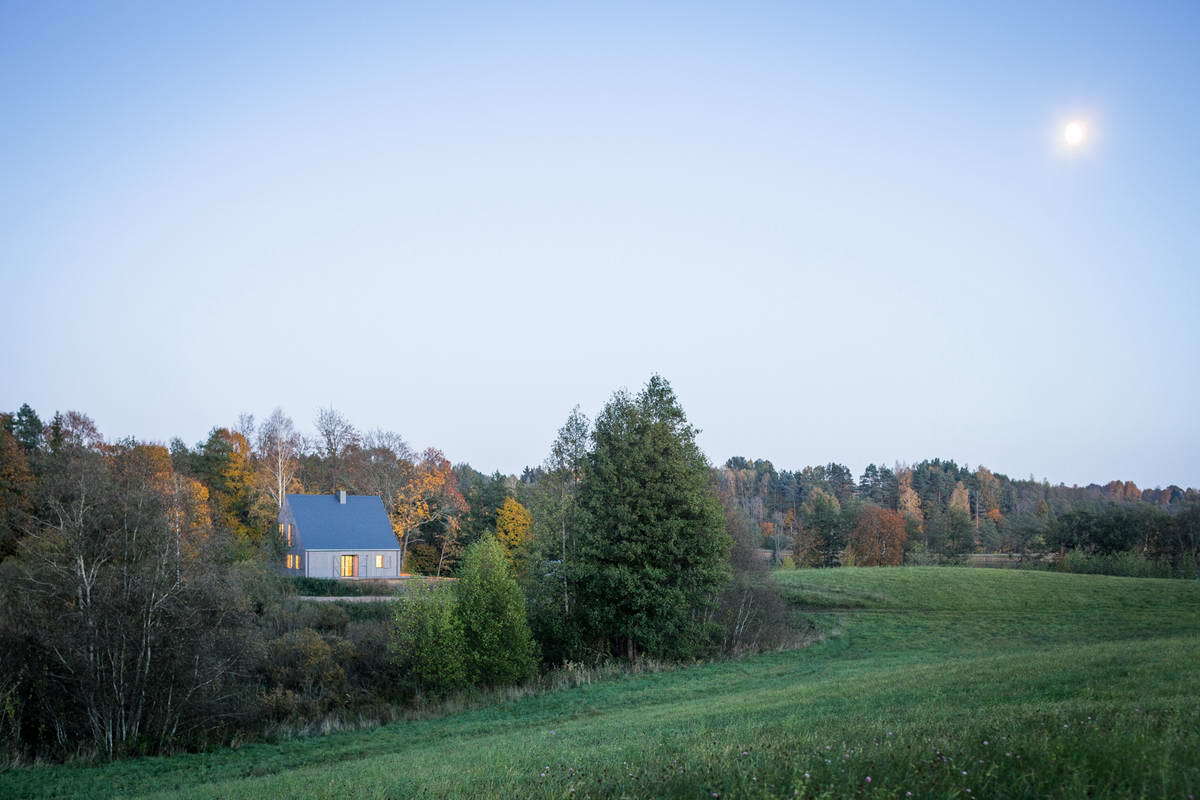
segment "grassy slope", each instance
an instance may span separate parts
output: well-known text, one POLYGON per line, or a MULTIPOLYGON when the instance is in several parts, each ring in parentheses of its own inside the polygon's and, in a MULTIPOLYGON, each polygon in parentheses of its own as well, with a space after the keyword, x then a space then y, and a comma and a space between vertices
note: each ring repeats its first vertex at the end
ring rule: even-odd
POLYGON ((95 767, 66 766, 17 770, 0 776, 0 796, 321 797, 714 797, 838 796, 919 797, 1186 797, 1200 793, 1200 583, 1002 570, 899 568, 804 571, 779 575, 790 597, 832 633, 828 641, 808 649, 600 683, 435 720, 216 753, 130 761, 95 767))

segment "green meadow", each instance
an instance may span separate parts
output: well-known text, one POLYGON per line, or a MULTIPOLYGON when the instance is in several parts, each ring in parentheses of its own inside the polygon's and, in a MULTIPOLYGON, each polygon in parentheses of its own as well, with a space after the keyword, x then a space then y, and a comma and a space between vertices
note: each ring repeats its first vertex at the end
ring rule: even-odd
POLYGON ((205 753, 87 765, 26 767, 0 773, 0 797, 323 798, 559 798, 626 797, 747 798, 796 797, 1083 798, 1190 798, 1200 794, 1200 582, 985 569, 903 567, 789 571, 775 573, 801 624, 817 626, 823 639, 804 649, 604 680, 427 720, 205 753))

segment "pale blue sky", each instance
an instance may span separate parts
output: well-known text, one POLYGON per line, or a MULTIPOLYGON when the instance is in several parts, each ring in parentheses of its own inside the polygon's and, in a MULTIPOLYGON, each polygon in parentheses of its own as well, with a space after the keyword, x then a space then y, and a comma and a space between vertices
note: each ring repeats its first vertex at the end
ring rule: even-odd
POLYGON ((1068 483, 1130 479, 1141 485, 1200 484, 1200 150, 1200 4, 1148 3, 874 5, 773 3, 685 4, 265 4, 103 4, 0 1, 0 269, 0 408, 84 409, 109 436, 200 439, 210 427, 280 404, 306 428, 320 405, 334 404, 362 428, 386 427, 482 469, 512 471, 541 460, 556 429, 575 402, 592 414, 617 386, 638 386, 655 370, 672 380, 715 463, 737 453, 791 467, 836 460, 852 466, 938 456, 1068 483), (1064 157, 1054 136, 1072 114, 1088 119, 1093 136, 1085 153, 1064 157))

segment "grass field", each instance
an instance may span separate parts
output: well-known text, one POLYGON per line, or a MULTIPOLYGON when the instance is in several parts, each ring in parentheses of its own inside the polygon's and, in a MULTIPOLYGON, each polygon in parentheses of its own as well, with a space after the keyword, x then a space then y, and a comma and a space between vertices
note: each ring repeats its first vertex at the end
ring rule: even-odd
POLYGON ((789 599, 828 634, 824 642, 802 650, 611 680, 436 719, 212 753, 127 761, 104 765, 23 768, 0 774, 0 797, 371 798, 431 797, 506 798, 656 797, 729 798, 806 797, 1194 797, 1200 791, 1200 582, 1120 578, 1025 571, 933 567, 823 570, 778 573, 789 599))

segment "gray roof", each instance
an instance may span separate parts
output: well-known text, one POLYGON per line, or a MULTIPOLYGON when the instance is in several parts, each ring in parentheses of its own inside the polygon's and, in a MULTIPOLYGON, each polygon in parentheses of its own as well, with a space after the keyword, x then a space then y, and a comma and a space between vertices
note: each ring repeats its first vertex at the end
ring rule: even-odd
POLYGON ((381 497, 374 495, 347 495, 345 504, 339 503, 337 496, 326 494, 288 494, 286 498, 293 522, 297 527, 299 547, 303 549, 331 549, 398 550, 399 545, 388 518, 381 497))

